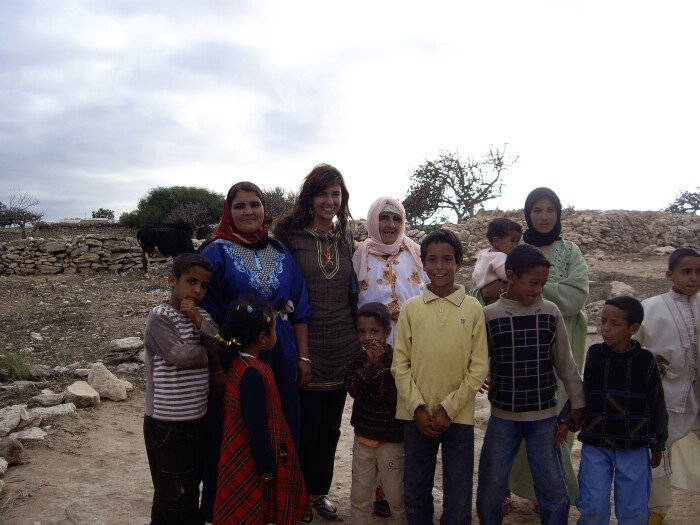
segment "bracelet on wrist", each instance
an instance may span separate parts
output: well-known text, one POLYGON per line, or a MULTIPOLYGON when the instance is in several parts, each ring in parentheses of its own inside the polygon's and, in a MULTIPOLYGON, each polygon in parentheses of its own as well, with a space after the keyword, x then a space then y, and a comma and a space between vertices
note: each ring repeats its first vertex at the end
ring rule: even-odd
POLYGON ((309 364, 312 364, 311 358, 303 356, 299 356, 298 359, 309 364))

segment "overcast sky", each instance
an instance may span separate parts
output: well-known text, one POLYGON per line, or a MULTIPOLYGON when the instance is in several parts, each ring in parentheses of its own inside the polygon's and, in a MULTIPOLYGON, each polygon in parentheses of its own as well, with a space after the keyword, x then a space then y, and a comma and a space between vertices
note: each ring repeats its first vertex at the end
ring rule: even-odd
POLYGON ((412 170, 442 150, 457 150, 465 159, 507 143, 509 153, 520 158, 505 177, 504 197, 487 203, 486 208, 520 209, 529 190, 542 185, 553 187, 565 204, 580 209, 661 209, 681 191, 700 185, 700 70, 698 66, 700 3, 693 1, 444 1, 320 1, 52 0, 36 1, 0 0, 0 201, 6 202, 13 188, 36 196, 48 220, 88 216, 100 206, 120 213, 133 210, 148 190, 156 186, 195 185, 223 193, 235 182, 248 179, 263 187, 281 185, 294 190, 314 165, 326 161, 340 169, 348 183, 352 215, 364 218, 371 202, 381 194, 404 198, 412 170))

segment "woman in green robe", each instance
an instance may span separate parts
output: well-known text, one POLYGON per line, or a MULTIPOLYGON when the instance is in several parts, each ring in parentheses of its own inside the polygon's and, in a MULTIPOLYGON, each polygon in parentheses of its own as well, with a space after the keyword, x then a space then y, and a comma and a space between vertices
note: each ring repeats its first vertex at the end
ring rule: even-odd
MULTIPOLYGON (((524 213, 528 229, 524 233, 522 242, 536 246, 542 251, 551 263, 548 280, 544 287, 543 297, 557 305, 563 315, 573 355, 579 370, 583 367, 585 352, 587 325, 585 306, 589 291, 588 271, 586 262, 578 246, 573 242, 561 239, 561 203, 555 192, 544 186, 531 191, 525 200, 524 213)), ((511 474, 511 491, 521 497, 536 500, 526 455, 522 446, 511 474)), ((573 505, 578 494, 578 487, 575 474, 571 463, 570 452, 574 437, 573 433, 569 433, 567 443, 562 446, 562 459, 568 486, 570 499, 573 505)), ((496 281, 480 289, 472 286, 470 293, 485 305, 498 298, 505 284, 503 281, 496 281)), ((557 394, 558 400, 558 409, 562 408, 567 399, 565 392, 560 382, 557 394)), ((504 510, 508 510, 510 502, 505 501, 504 510)))

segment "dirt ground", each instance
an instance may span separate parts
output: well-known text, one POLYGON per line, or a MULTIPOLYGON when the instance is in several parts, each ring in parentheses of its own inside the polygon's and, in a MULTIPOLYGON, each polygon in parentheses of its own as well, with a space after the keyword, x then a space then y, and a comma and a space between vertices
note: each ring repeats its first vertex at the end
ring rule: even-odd
MULTIPOLYGON (((119 403, 104 401, 99 407, 79 411, 77 415, 52 421, 45 442, 25 447, 25 464, 10 467, 4 477, 5 487, 0 496, 0 522, 8 524, 148 524, 152 487, 142 439, 143 392, 144 382, 141 376, 125 375, 136 386, 126 402, 119 403)), ((148 278, 137 272, 122 275, 102 274, 35 277, 0 277, 0 324, 0 354, 33 348, 22 354, 30 364, 66 365, 77 361, 85 365, 106 357, 110 339, 142 335, 144 320, 151 307, 167 297, 166 268, 156 268, 148 278), (30 332, 40 332, 44 341, 32 342, 30 332)), ((616 280, 632 285, 641 299, 663 292, 669 287, 663 276, 665 257, 628 256, 606 261, 590 260, 591 303, 609 296, 609 282, 616 280)), ((351 402, 347 402, 330 497, 340 506, 340 521, 349 522, 349 499, 353 434, 349 422, 351 402)), ((700 523, 700 495, 674 491, 674 505, 664 523, 670 525, 700 523)), ((532 524, 540 522, 525 500, 516 500, 514 509, 503 521, 507 524, 532 524)), ((476 452, 477 461, 488 411, 488 402, 481 396, 477 401, 476 452)), ((0 393, 0 406, 28 401, 37 391, 22 393, 0 393)), ((438 474, 435 485, 436 519, 438 523, 442 484, 438 474)), ((74 379, 51 380, 48 386, 58 391, 74 379)), ((579 513, 572 507, 569 523, 575 523, 579 513)), ((467 267, 460 275, 465 281, 472 271, 467 267)), ((333 523, 317 516, 316 523, 333 523)), ((578 446, 573 457, 578 460, 578 446)), ((385 522, 378 518, 372 524, 385 522)))

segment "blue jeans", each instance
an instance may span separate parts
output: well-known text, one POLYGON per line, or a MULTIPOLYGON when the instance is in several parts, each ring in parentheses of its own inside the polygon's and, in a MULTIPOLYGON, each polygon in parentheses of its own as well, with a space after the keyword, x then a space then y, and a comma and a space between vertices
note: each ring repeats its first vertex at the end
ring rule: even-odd
POLYGON ((438 448, 442 444, 443 490, 443 513, 440 521, 441 525, 471 525, 472 492, 474 459, 474 429, 473 425, 453 424, 437 438, 426 437, 420 433, 414 421, 406 421, 404 429, 404 494, 407 521, 409 525, 432 525, 434 509, 432 493, 438 448))
POLYGON ((524 439, 542 524, 560 525, 567 523, 570 503, 559 449, 554 446, 554 439, 556 428, 556 417, 530 422, 517 422, 490 416, 480 458, 477 494, 477 511, 481 525, 502 524, 502 503, 508 494, 510 473, 522 440, 524 439))
POLYGON ((648 447, 634 449, 618 450, 583 444, 579 474, 579 495, 575 503, 581 515, 577 523, 581 525, 608 525, 611 511, 610 504, 611 485, 614 477, 614 490, 615 514, 619 525, 646 525, 648 521, 648 513, 647 503, 650 493, 651 471, 648 447))

